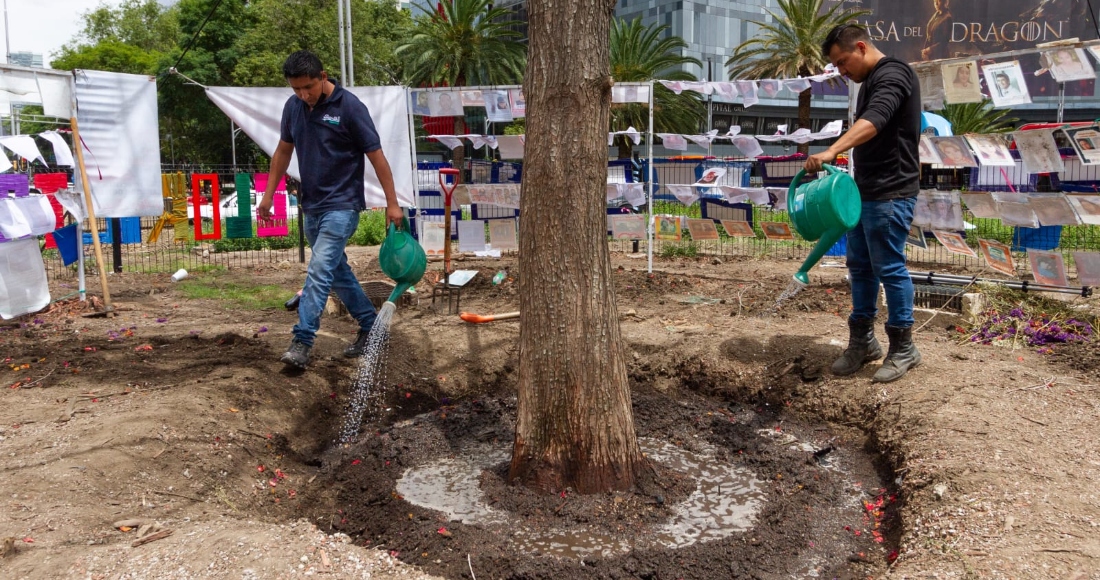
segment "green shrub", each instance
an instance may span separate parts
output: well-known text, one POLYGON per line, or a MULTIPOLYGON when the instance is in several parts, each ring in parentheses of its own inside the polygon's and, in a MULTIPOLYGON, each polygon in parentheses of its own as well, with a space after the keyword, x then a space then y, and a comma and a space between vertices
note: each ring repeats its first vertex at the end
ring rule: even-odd
POLYGON ((361 214, 357 229, 349 241, 349 245, 371 246, 380 245, 385 236, 386 227, 385 212, 381 210, 371 210, 361 214))
POLYGON ((678 243, 666 243, 661 246, 660 256, 665 258, 684 257, 693 258, 698 256, 699 252, 699 243, 692 241, 687 241, 678 243))

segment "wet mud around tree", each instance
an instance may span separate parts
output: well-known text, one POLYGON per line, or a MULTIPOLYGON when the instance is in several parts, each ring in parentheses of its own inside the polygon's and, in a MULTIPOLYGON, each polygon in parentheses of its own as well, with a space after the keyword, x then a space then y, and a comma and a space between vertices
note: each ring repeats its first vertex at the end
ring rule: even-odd
MULTIPOLYGON (((122 275, 112 281, 120 313, 114 319, 82 317, 83 309, 71 304, 0 327, 5 380, 0 395, 0 472, 12 496, 0 518, 0 535, 20 538, 15 555, 0 560, 2 577, 166 576, 171 565, 202 577, 216 559, 224 577, 278 577, 325 568, 314 548, 292 539, 253 562, 244 551, 219 561, 216 550, 236 550, 242 535, 207 549, 196 544, 215 523, 229 530, 307 522, 359 549, 374 549, 442 578, 858 578, 994 570, 990 577, 1090 577, 1098 557, 1088 540, 1100 519, 1093 492, 1100 481, 1092 451, 1095 447, 1097 344, 1057 345, 1052 354, 960 342, 954 323, 935 319, 916 333, 925 362, 913 376, 887 386, 869 383, 876 364, 851 377, 832 377, 827 367, 843 346, 849 297, 840 272, 829 271, 773 314, 765 316, 797 267, 796 262, 680 260, 658 263, 662 271, 647 275, 643 261, 616 256, 614 274, 637 432, 645 441, 739 470, 749 479, 700 484, 692 474, 660 460, 639 493, 583 496, 566 489, 543 495, 506 483, 506 462, 514 430, 518 322, 473 326, 431 308, 429 283, 422 284, 419 303, 400 307, 392 325, 380 409, 366 415, 362 432, 348 447, 336 444, 350 402, 357 363, 340 355, 357 330, 351 320, 326 316, 307 372, 289 371, 277 362, 296 317, 285 310, 244 311, 213 300, 188 301, 165 276, 122 275), (402 479, 443 461, 480 463, 469 489, 495 513, 495 521, 463 523, 402 495, 402 479), (734 498, 756 504, 747 525, 725 535, 704 529, 668 548, 668 531, 683 506, 716 505, 732 513, 734 498), (131 550, 133 536, 110 525, 129 517, 148 517, 178 531, 171 537, 131 550), (692 500, 700 489, 721 499, 692 500)), ((518 311, 514 262, 459 262, 459 268, 481 270, 463 293, 463 309, 481 313, 518 311), (488 281, 504 268, 509 273, 499 286, 488 281)), ((300 285, 301 271, 276 268, 225 273, 239 283, 300 285)), ((364 280, 380 278, 375 262, 353 255, 364 280)))

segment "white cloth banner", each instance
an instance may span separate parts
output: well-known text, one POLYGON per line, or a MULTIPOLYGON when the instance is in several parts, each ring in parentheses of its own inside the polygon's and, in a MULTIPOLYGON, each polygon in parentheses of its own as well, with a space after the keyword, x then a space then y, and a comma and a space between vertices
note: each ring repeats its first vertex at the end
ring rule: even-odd
POLYGON ((30 162, 38 160, 44 165, 47 163, 41 154, 33 138, 28 135, 13 135, 9 136, 0 137, 0 145, 10 150, 30 162))
POLYGON ((0 318, 7 319, 40 310, 50 303, 50 293, 45 268, 38 240, 32 239, 13 241, 0 244, 0 318))
POLYGON ((524 157, 525 143, 525 139, 523 135, 512 135, 508 136, 500 136, 496 138, 499 148, 501 159, 521 159, 524 157))
POLYGON ((677 95, 681 94, 684 89, 682 81, 671 81, 661 80, 660 83, 667 88, 677 95))
POLYGON ((744 105, 747 108, 759 102, 757 91, 757 81, 736 81, 736 85, 739 92, 742 97, 744 105))
POLYGON ((80 135, 85 153, 85 164, 96 217, 160 216, 164 211, 160 159, 157 98, 155 78, 150 76, 93 71, 77 71, 75 85, 80 135))
POLYGON ((699 194, 693 185, 669 185, 667 186, 671 194, 678 199, 684 205, 689 206, 699 199, 699 194))
POLYGON ((0 173, 6 172, 13 167, 13 166, 7 156, 8 155, 0 155, 0 173))
POLYGON ((738 135, 731 138, 734 146, 741 151, 744 156, 750 158, 755 158, 763 154, 763 150, 759 143, 754 137, 745 135, 738 135))
POLYGON ((687 144, 686 140, 682 135, 674 134, 666 134, 662 133, 657 135, 662 139, 662 144, 666 149, 673 150, 683 151, 687 149, 687 144))
POLYGON ((0 64, 0 105, 9 105, 13 103, 31 103, 43 105, 43 115, 70 119, 72 114, 72 75, 68 72, 45 70, 41 71, 9 68, 0 64))
POLYGON ((455 136, 451 135, 429 135, 429 138, 435 139, 452 150, 462 146, 461 140, 455 136))
MULTIPOLYGON (((399 204, 404 207, 414 206, 412 158, 408 119, 407 91, 402 87, 380 86, 344 88, 361 100, 369 109, 392 172, 399 204)), ((281 117, 286 100, 294 95, 290 88, 232 87, 208 87, 206 91, 208 97, 228 116, 268 155, 272 155, 279 142, 281 117)), ((369 160, 365 165, 365 195, 367 207, 381 207, 385 205, 385 196, 369 160)), ((295 180, 300 178, 296 155, 293 155, 288 172, 295 180)), ((163 205, 160 200, 158 174, 158 207, 163 205)), ((161 206, 157 214, 163 211, 161 206)))
POLYGON ((800 93, 811 87, 811 83, 810 79, 800 78, 788 79, 780 81, 784 88, 794 93, 800 93))
POLYGON ((738 91, 735 84, 730 82, 715 82, 711 84, 711 92, 732 101, 739 95, 738 91))
POLYGON ((0 199, 0 234, 10 240, 28 236, 36 236, 54 232, 56 224, 56 219, 47 196, 41 195, 33 195, 25 197, 0 199))
POLYGON ((56 131, 46 131, 38 135, 47 140, 52 144, 57 165, 75 167, 75 163, 72 151, 61 135, 56 131))

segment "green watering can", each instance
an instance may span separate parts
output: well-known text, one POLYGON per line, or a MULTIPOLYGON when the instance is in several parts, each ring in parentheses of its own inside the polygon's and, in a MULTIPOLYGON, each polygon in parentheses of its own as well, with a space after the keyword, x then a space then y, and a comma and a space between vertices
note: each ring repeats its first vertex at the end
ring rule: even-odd
POLYGON ((799 270, 794 276, 795 280, 804 285, 809 285, 808 272, 843 236, 857 224, 861 214, 861 196, 852 176, 827 163, 824 168, 829 175, 811 182, 798 186, 805 174, 805 170, 800 170, 793 179, 788 192, 787 207, 794 228, 805 240, 817 242, 799 270))
POLYGON ((412 235, 411 235, 407 217, 403 222, 403 228, 398 230, 392 222, 388 226, 387 236, 381 245, 379 256, 380 267, 385 274, 398 283, 387 300, 396 304, 396 300, 408 289, 420 281, 426 269, 427 262, 425 252, 412 235))

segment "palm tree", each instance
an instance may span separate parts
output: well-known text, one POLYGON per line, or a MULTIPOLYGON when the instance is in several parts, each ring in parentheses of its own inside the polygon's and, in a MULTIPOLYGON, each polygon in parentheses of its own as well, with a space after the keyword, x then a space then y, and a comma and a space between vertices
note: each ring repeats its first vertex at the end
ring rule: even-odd
MULTIPOLYGON (((767 10, 773 22, 767 23, 752 21, 761 28, 756 36, 740 44, 726 63, 731 78, 744 79, 804 77, 819 73, 829 61, 821 52, 821 46, 830 30, 839 25, 849 23, 864 15, 869 15, 870 11, 841 11, 842 3, 837 3, 827 11, 822 11, 823 0, 777 0, 780 9, 778 13, 767 10)), ((799 94, 798 114, 800 127, 809 127, 810 119, 811 89, 806 89, 799 94)), ((799 151, 806 153, 809 145, 799 145, 799 151)))
MULTIPOLYGON (((511 13, 506 9, 493 6, 493 0, 442 0, 439 12, 426 4, 419 5, 427 14, 417 19, 410 39, 395 49, 395 53, 404 63, 404 81, 411 86, 463 86, 516 84, 522 81, 526 58, 526 47, 519 40, 523 35, 509 28, 510 23, 505 19, 511 13)), ((464 147, 455 150, 454 165, 461 169, 464 164, 464 147)), ((455 134, 463 133, 464 117, 454 117, 455 134)))
POLYGON ((1004 133, 1013 131, 1018 118, 1006 118, 1010 110, 994 110, 990 99, 986 99, 978 103, 954 104, 946 104, 939 114, 952 124, 952 132, 957 135, 976 134, 1004 133))
MULTIPOLYGON (((687 48, 687 43, 679 36, 663 36, 669 27, 665 25, 643 26, 640 17, 629 22, 619 19, 612 20, 610 41, 611 75, 616 82, 642 82, 658 78, 666 80, 693 81, 698 78, 679 67, 686 64, 702 65, 698 59, 681 55, 681 51, 687 48)), ((654 94, 654 125, 656 131, 675 133, 696 133, 705 111, 699 94, 692 91, 686 91, 678 95, 657 83, 654 94)), ((624 130, 631 126, 642 129, 648 125, 648 106, 641 104, 615 104, 611 111, 611 131, 624 130)), ((624 136, 617 136, 619 158, 630 158, 633 142, 624 136)))

